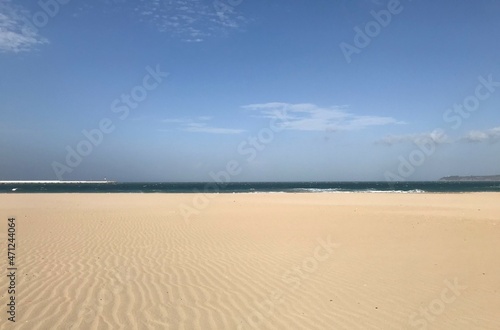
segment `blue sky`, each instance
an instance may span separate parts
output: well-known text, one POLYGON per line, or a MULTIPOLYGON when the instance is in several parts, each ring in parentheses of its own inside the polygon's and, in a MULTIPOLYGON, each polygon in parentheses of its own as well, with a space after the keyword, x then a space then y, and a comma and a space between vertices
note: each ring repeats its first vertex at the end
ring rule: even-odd
POLYGON ((347 1, 253 0, 184 1, 180 0, 97 0, 84 3, 66 0, 28 1, 0 1, 0 180, 94 180, 104 178, 121 181, 207 181, 224 178, 234 181, 434 180, 447 175, 500 175, 500 30, 500 2, 493 0, 396 1, 370 0, 347 1))

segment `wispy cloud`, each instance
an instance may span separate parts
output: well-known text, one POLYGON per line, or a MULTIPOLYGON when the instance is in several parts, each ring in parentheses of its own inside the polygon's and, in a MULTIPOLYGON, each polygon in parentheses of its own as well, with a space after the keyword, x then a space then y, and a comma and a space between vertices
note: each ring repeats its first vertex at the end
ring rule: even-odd
POLYGON ((166 118, 168 119, 163 119, 162 122, 172 124, 170 123, 174 124, 178 124, 185 123, 188 121, 186 119, 174 118, 166 118))
POLYGON ((201 116, 194 119, 178 118, 172 118, 164 119, 163 122, 169 124, 177 124, 177 129, 188 132, 202 133, 217 134, 239 134, 246 131, 242 129, 227 128, 217 127, 209 125, 209 121, 211 121, 213 117, 205 116, 201 116))
POLYGON ((39 45, 48 43, 48 40, 42 37, 24 22, 28 16, 28 12, 18 5, 13 4, 11 0, 0 0, 0 52, 5 53, 16 53, 30 51, 34 49, 39 45))
POLYGON ((307 103, 295 104, 275 102, 260 104, 251 104, 242 107, 245 109, 256 111, 260 117, 279 120, 279 124, 283 129, 304 131, 328 131, 357 130, 366 128, 372 126, 378 126, 405 123, 391 117, 379 116, 368 116, 356 115, 348 111, 348 106, 341 106, 321 107, 314 104, 307 103))
POLYGON ((212 127, 205 123, 189 123, 185 129, 185 131, 194 132, 206 133, 217 134, 239 134, 245 131, 243 130, 226 128, 212 127))
POLYGON ((490 129, 481 131, 479 130, 471 131, 466 134, 461 140, 468 143, 479 143, 484 142, 495 143, 500 141, 500 127, 490 129))
POLYGON ((119 10, 127 12, 133 17, 146 24, 150 24, 161 32, 169 33, 174 37, 186 42, 201 42, 212 36, 224 35, 233 30, 239 30, 247 23, 247 19, 240 14, 237 6, 225 5, 222 11, 214 5, 214 1, 198 0, 143 0, 139 1, 133 0, 101 0, 115 11, 119 10))
POLYGON ((398 144, 410 143, 421 144, 430 141, 437 145, 450 143, 453 141, 441 130, 435 130, 430 132, 414 134, 396 135, 389 135, 376 142, 376 144, 381 144, 390 146, 398 144))
POLYGON ((377 141, 376 144, 388 145, 389 146, 400 144, 409 143, 421 144, 430 141, 437 145, 463 142, 468 143, 481 143, 485 142, 492 143, 500 142, 500 127, 484 130, 475 130, 468 132, 464 137, 451 139, 444 131, 438 129, 430 132, 414 134, 396 135, 389 135, 377 141))

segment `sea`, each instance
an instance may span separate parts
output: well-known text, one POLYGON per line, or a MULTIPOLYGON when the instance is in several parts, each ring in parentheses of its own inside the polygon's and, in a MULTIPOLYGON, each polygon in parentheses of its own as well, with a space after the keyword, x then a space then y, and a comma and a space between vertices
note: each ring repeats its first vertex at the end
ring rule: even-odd
POLYGON ((82 181, 80 182, 0 182, 0 193, 10 193, 14 194, 23 193, 414 193, 456 193, 479 192, 500 192, 500 182, 441 181, 411 182, 285 182, 234 182, 226 183, 204 182, 184 182, 180 183, 160 182, 96 182, 82 181))

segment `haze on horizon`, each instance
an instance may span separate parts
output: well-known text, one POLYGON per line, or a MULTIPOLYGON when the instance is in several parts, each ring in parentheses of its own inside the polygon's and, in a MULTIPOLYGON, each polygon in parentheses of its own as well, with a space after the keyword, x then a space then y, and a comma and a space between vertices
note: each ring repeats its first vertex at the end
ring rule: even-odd
POLYGON ((311 1, 216 0, 168 1, 99 0, 90 4, 63 0, 22 1, 0 0, 0 180, 59 180, 170 181, 210 181, 226 172, 231 181, 324 181, 433 180, 450 175, 500 175, 500 62, 500 2, 494 0, 458 1, 363 0, 311 1))

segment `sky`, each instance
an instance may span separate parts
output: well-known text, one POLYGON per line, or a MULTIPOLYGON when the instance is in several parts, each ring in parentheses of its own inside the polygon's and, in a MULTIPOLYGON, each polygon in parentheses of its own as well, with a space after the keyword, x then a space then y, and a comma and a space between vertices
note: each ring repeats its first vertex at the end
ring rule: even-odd
POLYGON ((60 0, 22 1, 0 0, 0 180, 59 180, 174 181, 394 181, 435 180, 448 175, 500 175, 500 2, 496 0, 351 0, 135 0, 106 0, 82 1, 60 0))

